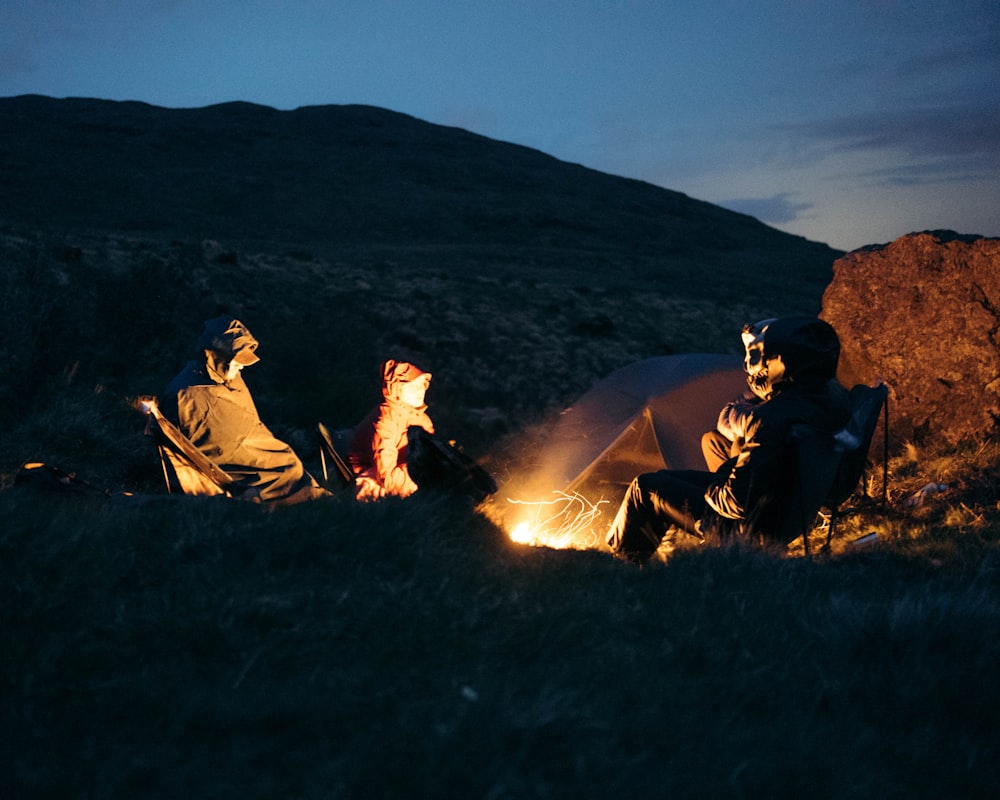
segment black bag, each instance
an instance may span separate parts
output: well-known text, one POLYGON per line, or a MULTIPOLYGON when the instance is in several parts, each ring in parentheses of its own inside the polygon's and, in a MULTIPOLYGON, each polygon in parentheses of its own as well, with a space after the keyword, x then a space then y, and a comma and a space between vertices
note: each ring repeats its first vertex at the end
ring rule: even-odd
POLYGON ((452 491, 466 496, 478 503, 496 492, 498 487, 493 478, 480 466, 456 447, 418 426, 410 426, 407 432, 408 448, 407 463, 410 476, 420 489, 452 491))

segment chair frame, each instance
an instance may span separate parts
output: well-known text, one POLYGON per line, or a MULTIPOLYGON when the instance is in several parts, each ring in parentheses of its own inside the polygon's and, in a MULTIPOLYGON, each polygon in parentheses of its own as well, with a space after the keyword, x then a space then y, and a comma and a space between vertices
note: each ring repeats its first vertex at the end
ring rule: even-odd
POLYGON ((201 496, 235 496, 235 479, 208 458, 169 420, 159 411, 155 398, 143 400, 142 405, 147 417, 146 433, 154 437, 160 459, 165 485, 168 493, 179 492, 186 495, 201 496))
POLYGON ((317 428, 320 435, 320 455, 324 484, 327 489, 332 489, 330 470, 328 466, 328 460, 335 472, 341 488, 354 488, 357 483, 357 477, 351 467, 335 446, 333 435, 324 423, 318 423, 317 428))
MULTIPOLYGON (((882 474, 882 491, 881 504, 884 508, 887 501, 888 473, 889 410, 888 387, 880 382, 872 387, 861 384, 854 387, 853 392, 862 387, 875 392, 874 399, 875 404, 870 411, 870 425, 857 430, 850 430, 850 423, 842 430, 857 439, 857 444, 851 447, 834 445, 836 461, 834 468, 826 480, 828 496, 817 506, 812 518, 819 515, 827 529, 826 541, 820 552, 829 551, 838 520, 860 511, 862 507, 840 508, 856 491, 860 483, 865 497, 868 498, 867 489, 863 479, 867 470, 867 458, 880 416, 883 421, 882 474), (849 493, 842 490, 840 497, 830 497, 829 493, 833 491, 834 481, 844 464, 844 459, 852 454, 860 457, 856 476, 851 474, 846 481, 851 486, 849 493)), ((806 556, 810 557, 809 533, 814 528, 809 521, 803 521, 801 535, 806 556)), ((802 464, 802 452, 797 452, 799 470, 815 468, 815 463, 802 464)))

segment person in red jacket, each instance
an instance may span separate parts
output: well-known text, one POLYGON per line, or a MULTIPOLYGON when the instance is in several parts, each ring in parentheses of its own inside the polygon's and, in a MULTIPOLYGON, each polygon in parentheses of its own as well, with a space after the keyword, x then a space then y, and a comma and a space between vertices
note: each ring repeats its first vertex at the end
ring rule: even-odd
POLYGON ((414 425, 432 434, 435 428, 427 412, 425 397, 432 375, 409 362, 389 359, 381 365, 383 399, 357 427, 349 450, 348 459, 355 474, 358 499, 365 500, 377 499, 387 495, 405 497, 414 493, 419 487, 410 475, 407 463, 408 443, 408 429, 414 425))

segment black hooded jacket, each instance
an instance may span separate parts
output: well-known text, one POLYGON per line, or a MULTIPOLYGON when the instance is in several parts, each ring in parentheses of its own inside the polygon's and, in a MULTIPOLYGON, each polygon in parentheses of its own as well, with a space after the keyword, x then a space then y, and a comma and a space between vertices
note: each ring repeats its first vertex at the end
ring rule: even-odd
POLYGON ((776 521, 784 516, 783 500, 790 494, 780 490, 792 480, 793 461, 791 434, 795 426, 804 425, 818 431, 833 434, 845 425, 850 413, 848 392, 835 378, 839 353, 839 340, 831 327, 820 319, 792 317, 775 320, 764 334, 763 356, 766 368, 747 378, 749 382, 757 381, 754 392, 769 398, 751 409, 746 424, 746 438, 738 454, 720 467, 704 498, 712 511, 723 519, 762 524, 766 534, 774 532, 776 521))

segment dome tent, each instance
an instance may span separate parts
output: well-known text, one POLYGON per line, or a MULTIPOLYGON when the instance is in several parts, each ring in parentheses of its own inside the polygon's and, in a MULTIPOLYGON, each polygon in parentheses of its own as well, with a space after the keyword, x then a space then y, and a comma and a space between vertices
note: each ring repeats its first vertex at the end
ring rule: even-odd
POLYGON ((603 378, 562 413, 541 444, 541 452, 532 468, 512 478, 508 485, 499 494, 516 504, 502 511, 510 529, 533 510, 529 506, 551 500, 554 494, 579 497, 587 507, 601 503, 600 516, 580 534, 586 541, 564 543, 595 545, 596 528, 606 528, 632 479, 640 473, 664 469, 707 469, 701 450, 702 433, 714 429, 722 406, 741 395, 747 386, 741 356, 703 353, 654 357, 629 364, 603 378))
POLYGON ((714 429, 721 407, 741 394, 746 386, 741 357, 710 354, 682 354, 645 359, 615 371, 595 385, 562 414, 548 441, 540 472, 552 476, 553 484, 568 492, 593 491, 617 502, 635 474, 661 469, 706 469, 700 443, 703 432, 714 429))

